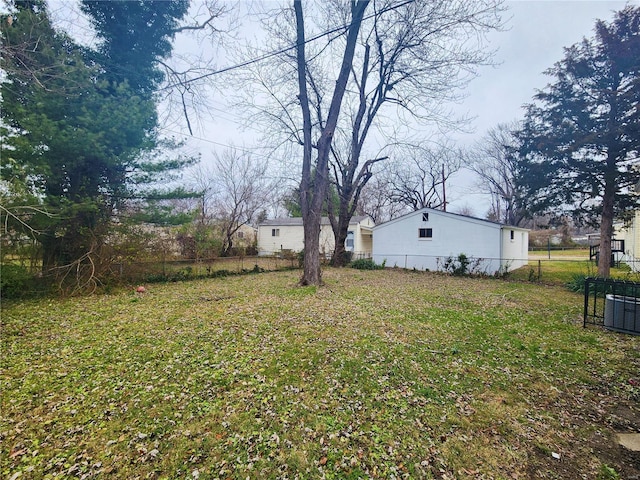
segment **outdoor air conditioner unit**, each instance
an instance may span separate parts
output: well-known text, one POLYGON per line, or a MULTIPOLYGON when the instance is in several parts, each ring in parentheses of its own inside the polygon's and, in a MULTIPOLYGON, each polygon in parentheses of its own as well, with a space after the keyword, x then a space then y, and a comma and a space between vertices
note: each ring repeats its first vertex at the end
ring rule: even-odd
POLYGON ((607 294, 605 299, 604 320, 604 325, 607 329, 629 333, 640 334, 640 298, 619 295, 607 294))

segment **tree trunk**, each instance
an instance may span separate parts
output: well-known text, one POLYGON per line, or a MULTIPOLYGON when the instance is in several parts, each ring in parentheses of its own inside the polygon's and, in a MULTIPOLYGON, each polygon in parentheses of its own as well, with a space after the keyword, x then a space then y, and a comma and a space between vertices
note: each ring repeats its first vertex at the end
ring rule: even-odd
POLYGON ((319 249, 319 240, 321 224, 319 218, 315 219, 310 211, 305 218, 303 214, 304 242, 304 260, 303 264, 304 272, 299 285, 322 285, 322 279, 319 249))
POLYGON ((306 78, 305 32, 303 11, 301 1, 294 1, 294 6, 296 17, 297 45, 297 58, 298 82, 300 91, 299 98, 303 119, 303 160, 301 180, 299 189, 301 210, 303 219, 304 243, 303 275, 299 283, 303 285, 318 285, 321 281, 321 276, 319 258, 319 245, 320 219, 312 207, 312 200, 314 192, 311 163, 312 149, 312 141, 311 132, 312 128, 306 78))
POLYGON ((343 238, 342 242, 340 242, 334 247, 334 251, 332 255, 331 265, 335 267, 344 267, 350 262, 350 258, 349 253, 346 249, 344 245, 344 236, 341 235, 343 238))
POLYGON ((300 187, 300 200, 304 229, 304 272, 300 281, 300 285, 320 285, 322 280, 321 275, 319 250, 322 208, 325 201, 328 184, 328 161, 333 137, 337 124, 343 98, 352 64, 359 31, 369 0, 352 1, 352 19, 348 29, 345 50, 340 71, 337 79, 325 125, 317 142, 317 159, 314 172, 311 166, 312 143, 311 136, 312 126, 307 88, 304 17, 301 0, 294 0, 294 7, 296 18, 298 84, 300 89, 299 98, 303 119, 303 163, 300 187))
POLYGON ((42 274, 46 276, 51 270, 57 266, 61 248, 59 240, 55 235, 55 230, 46 230, 40 238, 40 242, 42 249, 42 274))
POLYGON ((351 162, 344 167, 341 184, 339 181, 338 173, 334 167, 334 173, 339 194, 339 213, 337 221, 333 213, 333 204, 328 201, 328 208, 330 215, 331 223, 334 234, 335 245, 332 260, 332 266, 344 266, 352 259, 347 254, 345 244, 348 234, 349 225, 358 204, 363 189, 372 177, 371 168, 375 163, 388 159, 386 156, 373 159, 367 160, 358 173, 355 179, 353 177, 358 166, 361 149, 359 144, 352 148, 351 162))
POLYGON ((604 214, 604 208, 601 220, 599 253, 598 268, 598 277, 608 278, 610 276, 611 256, 612 225, 613 223, 611 218, 604 214))
POLYGON ((337 231, 334 231, 335 246, 331 262, 332 266, 341 267, 345 266, 350 260, 345 244, 348 234, 348 229, 350 218, 341 216, 338 220, 337 231))
MULTIPOLYGON (((611 249, 613 233, 614 203, 616 190, 615 179, 615 169, 613 171, 609 167, 609 172, 605 178, 605 186, 603 198, 600 231, 600 241, 598 267, 598 277, 607 278, 610 276, 611 259, 611 249)), ((610 158, 608 162, 610 165, 612 161, 615 168, 615 160, 610 158)), ((610 152, 609 157, 613 156, 610 152)))
MULTIPOLYGON (((329 209, 333 232, 334 234, 334 250, 331 261, 331 266, 341 267, 345 266, 349 261, 345 244, 348 234, 349 224, 353 213, 349 207, 349 202, 341 197, 340 200, 339 212, 337 220, 333 214, 332 208, 329 209)), ((349 191, 348 196, 351 196, 349 191)))
MULTIPOLYGON (((618 178, 618 167, 617 163, 620 153, 618 149, 618 143, 616 140, 616 121, 618 114, 618 106, 617 99, 615 94, 611 94, 609 101, 610 108, 609 117, 607 124, 607 153, 606 168, 604 176, 604 191, 603 195, 600 234, 600 242, 598 268, 598 276, 604 278, 610 277, 611 259, 611 248, 613 233, 613 224, 615 212, 615 202, 618 178)), ((619 88, 619 79, 618 75, 612 72, 614 92, 619 88)))
POLYGON ((221 256, 223 257, 227 257, 231 256, 233 247, 233 243, 231 235, 227 235, 226 238, 225 242, 223 243, 223 247, 221 256))

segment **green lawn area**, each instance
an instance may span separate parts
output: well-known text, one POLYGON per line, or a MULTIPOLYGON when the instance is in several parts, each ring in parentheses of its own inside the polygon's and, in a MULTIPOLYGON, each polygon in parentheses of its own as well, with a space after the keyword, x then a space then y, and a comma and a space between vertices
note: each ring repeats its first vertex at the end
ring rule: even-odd
MULTIPOLYGON (((537 281, 542 283, 564 285, 571 282, 577 277, 597 277, 597 266, 594 262, 589 260, 589 250, 569 249, 552 251, 550 256, 545 252, 538 251, 530 252, 528 265, 510 273, 509 278, 513 280, 526 281, 537 281)), ((610 274, 612 278, 640 282, 640 274, 631 272, 630 268, 624 263, 612 266, 610 274)))
MULTIPOLYGON (((594 263, 586 260, 543 260, 545 259, 533 260, 530 259, 528 265, 519 269, 509 273, 509 278, 513 280, 528 281, 536 281, 547 284, 565 285, 570 282, 576 277, 580 277, 597 276, 597 268, 594 263)), ((611 276, 615 278, 625 278, 629 276, 628 268, 612 268, 611 276)))
POLYGON ((530 250, 529 253, 530 257, 549 259, 558 259, 567 258, 589 260, 590 251, 589 248, 554 248, 550 250, 542 249, 530 250))
POLYGON ((121 293, 64 299, 41 299, 2 304, 0 477, 9 479, 88 478, 290 479, 423 478, 453 479, 562 478, 614 479, 640 476, 640 456, 615 444, 614 432, 640 432, 640 337, 582 327, 582 297, 559 286, 394 270, 326 269, 324 287, 296 287, 299 271, 268 273, 177 283, 147 285, 147 293, 137 295, 132 288, 121 293))

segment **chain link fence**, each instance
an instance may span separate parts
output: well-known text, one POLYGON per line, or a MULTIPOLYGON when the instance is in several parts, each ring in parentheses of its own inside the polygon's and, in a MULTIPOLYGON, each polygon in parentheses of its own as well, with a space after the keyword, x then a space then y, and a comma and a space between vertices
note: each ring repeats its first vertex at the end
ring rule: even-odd
POLYGON ((240 256, 236 257, 220 257, 204 259, 175 259, 162 261, 114 263, 112 267, 112 275, 123 282, 144 281, 158 281, 213 277, 252 272, 274 271, 298 268, 298 257, 264 256, 240 256))

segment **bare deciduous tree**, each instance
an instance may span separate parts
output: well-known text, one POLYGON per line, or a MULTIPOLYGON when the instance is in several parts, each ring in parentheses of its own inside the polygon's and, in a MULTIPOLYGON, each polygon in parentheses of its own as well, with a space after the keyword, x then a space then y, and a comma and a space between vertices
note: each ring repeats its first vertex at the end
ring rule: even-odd
POLYGON ((234 246, 233 242, 234 236, 244 225, 254 224, 270 200, 270 195, 274 189, 273 183, 267 175, 268 169, 268 161, 251 156, 248 152, 233 148, 229 148, 220 154, 214 154, 215 162, 209 167, 199 166, 194 173, 191 187, 201 192, 199 209, 201 216, 201 222, 218 228, 222 236, 221 256, 231 255, 234 246))
POLYGON ((201 224, 206 224, 212 221, 214 200, 218 192, 217 171, 213 165, 200 162, 190 170, 187 182, 192 190, 198 193, 198 197, 184 201, 185 204, 183 210, 187 211, 196 212, 196 221, 201 224))
POLYGON ((509 225, 520 226, 526 218, 526 213, 520 201, 516 182, 518 173, 517 148, 517 140, 513 134, 518 125, 514 124, 500 124, 490 130, 476 145, 470 156, 469 168, 477 174, 480 178, 478 185, 483 193, 490 195, 491 199, 491 208, 489 215, 498 221, 509 225))
POLYGON ((216 155, 216 163, 218 190, 218 194, 215 200, 215 215, 223 233, 223 256, 232 253, 234 234, 243 226, 255 222, 259 214, 264 208, 269 195, 273 188, 267 176, 268 162, 254 158, 246 153, 241 153, 236 150, 226 150, 220 155, 216 155))
POLYGON ((434 148, 422 146, 417 146, 412 148, 403 148, 399 158, 390 169, 391 197, 393 202, 405 205, 415 211, 427 207, 446 210, 447 201, 446 196, 446 185, 449 178, 461 168, 465 157, 464 153, 459 149, 442 146, 434 148))
POLYGON ((359 215, 367 215, 377 224, 385 222, 409 212, 410 210, 407 206, 392 201, 392 185, 388 177, 389 173, 388 168, 381 172, 377 172, 369 182, 363 188, 360 195, 356 212, 359 215))
MULTIPOLYGON (((403 142, 415 132, 415 125, 409 126, 408 121, 444 127, 457 124, 454 118, 442 109, 442 105, 461 96, 461 89, 474 75, 475 67, 488 61, 490 54, 484 47, 482 39, 487 30, 498 27, 500 23, 501 0, 419 2, 387 0, 372 3, 363 19, 343 98, 342 114, 336 126, 331 144, 330 171, 341 204, 330 216, 335 236, 334 262, 340 263, 349 222, 357 206, 358 196, 371 178, 371 166, 387 157, 387 152, 381 153, 388 143, 403 142)), ((291 97, 289 85, 293 78, 291 67, 295 58, 284 50, 280 57, 254 71, 252 80, 265 99, 259 110, 274 142, 294 141, 304 146, 307 141, 305 128, 299 127, 306 121, 312 128, 311 138, 322 138, 320 132, 327 126, 335 84, 332 73, 340 69, 347 28, 351 23, 351 5, 343 0, 332 0, 315 6, 313 28, 322 32, 305 46, 311 52, 304 66, 307 87, 303 100, 309 105, 307 112, 299 113, 299 100, 291 97)), ((290 41, 291 32, 283 18, 270 16, 270 38, 278 48, 290 41)))
POLYGON ((303 285, 317 285, 321 283, 321 272, 319 254, 319 242, 322 208, 327 194, 329 170, 328 166, 333 137, 336 129, 344 95, 352 66, 357 41, 364 14, 369 4, 369 0, 356 0, 351 2, 351 18, 348 24, 346 41, 341 65, 331 99, 326 121, 320 125, 319 135, 316 141, 312 141, 313 127, 309 94, 309 86, 314 89, 314 84, 307 74, 306 37, 302 2, 295 0, 294 5, 296 20, 296 50, 300 108, 302 113, 303 161, 300 186, 301 206, 303 218, 305 252, 303 277, 300 282, 303 285), (318 149, 314 168, 312 168, 312 149, 314 145, 318 149))

